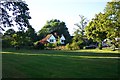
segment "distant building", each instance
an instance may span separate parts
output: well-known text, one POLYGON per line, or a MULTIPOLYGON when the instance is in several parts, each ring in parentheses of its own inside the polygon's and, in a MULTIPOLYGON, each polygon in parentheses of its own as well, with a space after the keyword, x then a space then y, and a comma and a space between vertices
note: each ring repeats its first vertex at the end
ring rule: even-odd
POLYGON ((39 41, 39 42, 43 44, 50 43, 56 43, 58 41, 58 37, 60 37, 60 42, 61 44, 65 44, 65 40, 66 40, 63 34, 60 36, 59 36, 56 34, 48 34, 46 37, 39 41))

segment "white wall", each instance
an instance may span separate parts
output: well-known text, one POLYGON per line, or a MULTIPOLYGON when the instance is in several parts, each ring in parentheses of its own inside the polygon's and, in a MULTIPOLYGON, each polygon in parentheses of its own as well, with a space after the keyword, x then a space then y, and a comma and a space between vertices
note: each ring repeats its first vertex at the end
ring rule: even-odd
POLYGON ((51 33, 51 37, 47 40, 49 43, 56 43, 56 39, 51 33), (53 40, 53 42, 50 42, 50 40, 53 40))

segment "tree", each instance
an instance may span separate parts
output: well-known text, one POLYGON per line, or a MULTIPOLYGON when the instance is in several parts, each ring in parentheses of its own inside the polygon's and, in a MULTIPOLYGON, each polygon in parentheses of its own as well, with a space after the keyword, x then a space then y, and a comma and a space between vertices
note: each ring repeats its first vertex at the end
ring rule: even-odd
POLYGON ((16 32, 16 33, 12 35, 12 39, 11 44, 12 45, 16 48, 22 48, 26 46, 28 40, 27 39, 25 35, 25 32, 23 31, 20 31, 16 32))
POLYGON ((47 34, 51 34, 52 32, 52 34, 57 33, 58 36, 61 36, 63 34, 66 39, 66 43, 70 42, 71 38, 70 34, 69 33, 68 29, 65 24, 65 22, 61 22, 61 21, 56 19, 52 19, 52 20, 46 22, 45 26, 38 32, 41 39, 45 37, 47 34))
POLYGON ((38 37, 37 36, 36 32, 35 32, 34 28, 31 27, 33 26, 29 27, 25 33, 27 38, 28 38, 29 41, 30 39, 30 43, 36 42, 38 37))
POLYGON ((81 23, 77 23, 75 24, 79 29, 82 34, 83 37, 84 35, 84 30, 88 22, 88 21, 83 15, 79 15, 80 19, 81 19, 80 22, 81 23))
POLYGON ((30 19, 32 18, 29 16, 29 14, 28 10, 29 10, 28 6, 25 2, 18 0, 16 2, 12 1, 7 0, 9 1, 2 1, 4 0, 0 1, 0 9, 2 13, 0 14, 1 18, 0 20, 1 24, 0 26, 0 30, 4 30, 5 26, 6 27, 18 26, 19 31, 20 30, 24 30, 24 27, 28 27, 30 25, 29 20, 30 19))
POLYGON ((8 36, 12 37, 13 34, 15 34, 15 30, 13 29, 8 29, 4 34, 4 36, 8 36))
POLYGON ((16 33, 14 30, 15 29, 8 29, 4 34, 2 37, 2 45, 3 43, 2 47, 5 48, 7 48, 12 47, 11 43, 12 39, 12 35, 16 33))
POLYGON ((114 1, 112 2, 108 2, 105 8, 105 15, 107 16, 107 20, 108 19, 111 21, 107 24, 109 24, 109 30, 108 28, 109 31, 107 37, 113 39, 120 37, 120 1, 116 2, 115 3, 114 0, 113 0, 114 1))
POLYGON ((104 14, 100 13, 99 14, 95 16, 96 17, 92 19, 92 20, 85 29, 86 30, 86 34, 89 39, 91 38, 92 39, 99 42, 103 41, 106 37, 106 30, 104 28, 105 24, 104 26, 105 20, 102 20, 104 16, 104 14), (102 18, 102 19, 101 20, 101 18, 102 18))
POLYGON ((101 13, 99 13, 99 14, 95 16, 96 17, 92 19, 92 20, 86 28, 85 30, 86 32, 87 37, 90 39, 90 38, 94 40, 95 41, 99 42, 99 48, 102 49, 102 41, 107 38, 107 36, 106 38, 107 33, 106 29, 104 29, 107 21, 105 21, 106 19, 105 20, 105 15, 101 13))
POLYGON ((86 26, 88 21, 83 15, 79 15, 80 19, 80 22, 75 24, 78 28, 74 33, 73 41, 71 42, 75 43, 75 41, 77 45, 81 48, 83 48, 86 44, 85 43, 84 36, 85 38, 84 31, 84 30, 86 26))
POLYGON ((79 46, 82 42, 83 44, 83 42, 82 38, 83 40, 82 35, 79 30, 78 28, 74 33, 73 42, 77 42, 79 46))
MULTIPOLYGON (((104 13, 100 13, 95 16, 86 28, 86 31, 85 29, 87 37, 99 42, 102 47, 101 43, 104 39, 108 38, 114 41, 115 41, 115 39, 115 38, 120 37, 119 34, 120 36, 120 31, 119 33, 120 29, 120 1, 118 2, 108 2, 104 11, 104 13)), ((115 43, 117 42, 113 42, 115 43)))
POLYGON ((86 43, 81 31, 78 29, 74 32, 74 36, 72 40, 72 43, 76 43, 78 45, 76 46, 80 46, 78 47, 82 49, 85 45, 86 47, 86 43))

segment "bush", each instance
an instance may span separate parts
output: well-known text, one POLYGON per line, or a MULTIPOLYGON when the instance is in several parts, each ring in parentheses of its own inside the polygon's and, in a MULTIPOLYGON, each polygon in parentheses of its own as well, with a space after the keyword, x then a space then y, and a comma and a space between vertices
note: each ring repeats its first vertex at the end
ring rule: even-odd
POLYGON ((3 39, 2 42, 2 48, 11 48, 12 47, 11 42, 11 40, 9 39, 3 39))
POLYGON ((80 49, 77 43, 75 42, 74 42, 71 44, 72 50, 76 50, 80 49))
POLYGON ((114 43, 111 47, 112 51, 115 51, 115 46, 114 43))
POLYGON ((44 44, 43 44, 38 41, 34 43, 34 48, 37 49, 44 49, 45 48, 44 44))
POLYGON ((72 48, 70 44, 68 43, 65 47, 66 50, 72 50, 72 48))
POLYGON ((99 49, 102 50, 102 43, 100 42, 98 46, 99 49))
POLYGON ((76 50, 80 49, 77 43, 75 42, 74 42, 71 44, 68 43, 65 47, 66 50, 76 50))
POLYGON ((53 48, 55 47, 55 44, 51 43, 48 43, 47 46, 52 49, 53 48))

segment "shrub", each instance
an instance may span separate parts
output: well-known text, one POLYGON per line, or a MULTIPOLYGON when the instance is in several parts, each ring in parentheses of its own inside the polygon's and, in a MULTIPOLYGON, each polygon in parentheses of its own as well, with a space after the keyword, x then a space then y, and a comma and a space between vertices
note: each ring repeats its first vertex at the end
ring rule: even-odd
POLYGON ((37 49, 44 49, 45 48, 44 44, 43 44, 38 41, 34 43, 34 48, 37 49))
POLYGON ((99 49, 102 50, 102 43, 100 42, 98 46, 99 49))
POLYGON ((66 44, 65 49, 67 50, 71 50, 72 48, 70 44, 68 44, 70 43, 66 44))
POLYGON ((74 42, 71 44, 68 43, 65 47, 66 50, 76 50, 80 49, 77 43, 75 42, 74 42))
POLYGON ((47 46, 52 49, 53 48, 55 47, 55 44, 51 43, 48 43, 47 46))
POLYGON ((10 44, 11 40, 7 39, 3 39, 2 42, 2 48, 8 48, 12 47, 11 42, 10 44))
POLYGON ((112 51, 115 51, 115 46, 114 43, 111 47, 112 51))
POLYGON ((76 50, 80 49, 77 43, 78 42, 74 42, 71 44, 72 50, 76 50))

